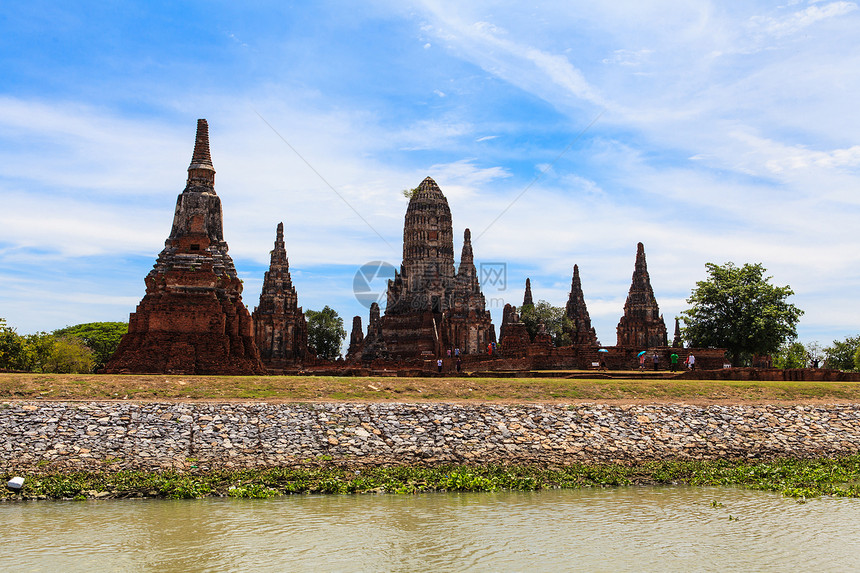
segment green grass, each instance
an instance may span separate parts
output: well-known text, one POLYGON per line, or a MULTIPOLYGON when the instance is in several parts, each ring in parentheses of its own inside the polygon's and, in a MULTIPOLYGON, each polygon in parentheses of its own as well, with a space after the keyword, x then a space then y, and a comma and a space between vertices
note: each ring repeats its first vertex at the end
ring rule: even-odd
MULTIPOLYGON (((565 466, 511 465, 464 465, 373 467, 366 468, 329 465, 295 468, 287 467, 235 471, 165 472, 116 471, 57 473, 27 476, 21 496, 7 492, 0 494, 1 499, 83 499, 95 497, 148 497, 182 499, 218 496, 261 498, 292 494, 339 494, 384 493, 407 494, 442 491, 536 490, 550 488, 568 488, 684 484, 696 486, 731 486, 778 492, 786 496, 802 500, 821 496, 860 497, 860 455, 833 459, 787 459, 757 462, 731 461, 674 461, 652 462, 633 465, 611 464, 576 464, 565 466)), ((11 473, 2 478, 11 479, 11 473)))

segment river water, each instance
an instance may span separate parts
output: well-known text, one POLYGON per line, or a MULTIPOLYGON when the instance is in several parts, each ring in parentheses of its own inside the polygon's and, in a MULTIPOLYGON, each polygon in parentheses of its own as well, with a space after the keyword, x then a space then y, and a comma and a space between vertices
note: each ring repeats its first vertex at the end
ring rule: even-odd
POLYGON ((2 571, 370 571, 860 571, 860 499, 817 499, 801 504, 777 494, 730 488, 626 487, 622 488, 517 492, 405 495, 292 496, 266 500, 205 499, 201 500, 125 500, 7 503, 0 505, 3 539, 0 561, 2 571))

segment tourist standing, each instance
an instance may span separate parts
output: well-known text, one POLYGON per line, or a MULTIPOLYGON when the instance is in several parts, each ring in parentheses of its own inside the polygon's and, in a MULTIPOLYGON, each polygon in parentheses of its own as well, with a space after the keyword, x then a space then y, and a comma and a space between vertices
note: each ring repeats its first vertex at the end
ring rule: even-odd
POLYGON ((639 356, 639 369, 640 371, 644 370, 645 358, 645 352, 642 352, 639 356))
POLYGON ((460 373, 462 364, 461 360, 458 355, 458 357, 456 359, 456 369, 457 373, 460 373))
POLYGON ((454 349, 454 353, 455 357, 459 357, 460 355, 460 351, 459 347, 457 347, 454 349))
POLYGON ((437 360, 437 364, 438 372, 441 373, 443 368, 443 362, 442 358, 440 358, 437 360))
POLYGON ((678 354, 674 352, 670 355, 670 369, 673 373, 677 371, 677 366, 679 358, 678 354))
POLYGON ((658 369, 659 358, 657 353, 655 352, 652 357, 653 363, 653 367, 654 371, 657 371, 658 369))
POLYGON ((687 362, 690 370, 694 370, 695 368, 695 356, 692 354, 690 354, 687 359, 687 362))

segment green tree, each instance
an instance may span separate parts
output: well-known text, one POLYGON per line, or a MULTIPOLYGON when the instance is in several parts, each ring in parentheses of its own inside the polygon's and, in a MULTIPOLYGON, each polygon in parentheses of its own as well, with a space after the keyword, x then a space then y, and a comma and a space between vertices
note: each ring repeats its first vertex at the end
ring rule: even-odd
POLYGON ((798 342, 787 343, 782 345, 773 357, 773 365, 777 368, 805 368, 807 364, 809 353, 802 343, 798 342))
POLYGON ((51 372, 48 366, 55 351, 56 341, 55 337, 48 333, 40 332, 35 334, 26 335, 25 338, 27 364, 25 370, 31 372, 51 372))
POLYGON ((0 318, 0 369, 7 370, 28 370, 29 360, 27 349, 26 340, 23 336, 19 335, 14 328, 8 326, 5 319, 0 318))
POLYGON ((803 312, 786 300, 795 292, 788 286, 780 287, 770 284, 771 277, 764 277, 765 269, 759 262, 738 267, 729 262, 722 266, 711 263, 705 264, 709 274, 708 280, 698 281, 687 303, 693 307, 682 312, 684 324, 683 336, 691 347, 717 347, 726 348, 734 365, 747 364, 753 355, 774 354, 785 341, 796 339, 796 325, 803 312))
POLYGON ((860 347, 858 347, 858 348, 854 355, 854 369, 858 371, 860 371, 860 347))
POLYGON ((855 355, 860 349, 860 335, 846 337, 843 341, 834 340, 832 345, 824 349, 827 367, 840 370, 849 371, 855 369, 860 369, 855 363, 855 355))
POLYGON ((526 305, 519 308, 520 319, 525 325, 531 339, 533 339, 539 330, 541 323, 545 326, 546 332, 550 335, 555 346, 563 346, 571 344, 570 332, 574 326, 572 321, 566 316, 565 309, 561 307, 555 307, 545 300, 541 300, 533 305, 526 305))
POLYGON ((308 344, 313 347, 318 357, 330 360, 335 360, 341 356, 341 345, 347 334, 344 328, 343 319, 338 316, 337 312, 326 305, 321 311, 305 310, 308 327, 308 344))
POLYGON ((63 373, 88 373, 92 372, 95 364, 94 353, 81 339, 74 337, 54 337, 53 350, 41 368, 42 372, 63 373))
POLYGON ((95 322, 75 325, 56 330, 52 333, 58 337, 72 337, 80 339, 92 350, 96 366, 104 365, 116 350, 123 336, 128 330, 128 324, 124 322, 95 322))

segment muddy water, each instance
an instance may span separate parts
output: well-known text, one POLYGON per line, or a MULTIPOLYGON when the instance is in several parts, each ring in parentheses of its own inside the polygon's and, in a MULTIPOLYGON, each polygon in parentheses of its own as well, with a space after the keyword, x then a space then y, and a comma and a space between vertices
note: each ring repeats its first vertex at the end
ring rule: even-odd
POLYGON ((708 571, 860 571, 860 499, 817 499, 802 505, 775 494, 725 488, 635 487, 595 490, 561 490, 525 493, 329 496, 296 496, 267 500, 134 500, 8 503, 0 505, 3 541, 0 551, 0 571, 436 571, 459 570, 492 571, 708 571))

